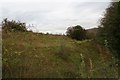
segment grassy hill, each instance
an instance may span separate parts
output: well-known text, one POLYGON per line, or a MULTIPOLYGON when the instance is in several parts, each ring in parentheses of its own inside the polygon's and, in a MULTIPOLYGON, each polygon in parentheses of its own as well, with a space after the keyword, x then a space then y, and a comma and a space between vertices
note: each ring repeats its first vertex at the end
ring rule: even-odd
POLYGON ((96 43, 95 41, 91 40, 78 41, 70 39, 68 37, 61 35, 48 35, 35 33, 29 32, 21 32, 23 33, 17 32, 13 32, 11 33, 3 33, 2 47, 3 69, 3 78, 50 78, 68 78, 72 77, 87 78, 106 78, 104 77, 114 78, 118 77, 118 72, 117 67, 115 63, 115 59, 106 48, 96 43))
POLYGON ((98 28, 93 28, 85 30, 87 31, 87 36, 88 34, 89 38, 95 38, 97 34, 98 30, 98 28))

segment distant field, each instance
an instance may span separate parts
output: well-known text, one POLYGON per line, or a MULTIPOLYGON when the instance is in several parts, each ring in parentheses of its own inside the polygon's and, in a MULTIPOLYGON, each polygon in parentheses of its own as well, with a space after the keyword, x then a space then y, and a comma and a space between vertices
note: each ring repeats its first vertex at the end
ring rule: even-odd
POLYGON ((93 40, 76 41, 76 40, 69 39, 69 38, 65 36, 55 35, 50 35, 40 34, 28 32, 22 32, 24 33, 17 32, 13 32, 15 33, 3 33, 2 48, 2 58, 3 65, 2 63, 3 69, 3 78, 72 78, 107 78, 117 78, 118 76, 118 71, 117 67, 115 63, 115 59, 106 48, 98 44, 93 40))

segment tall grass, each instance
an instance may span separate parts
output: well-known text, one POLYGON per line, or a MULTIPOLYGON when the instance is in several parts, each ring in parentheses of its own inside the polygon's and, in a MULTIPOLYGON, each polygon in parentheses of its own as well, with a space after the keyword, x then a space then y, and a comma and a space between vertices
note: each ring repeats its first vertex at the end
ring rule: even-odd
POLYGON ((30 33, 31 32, 24 33, 20 33, 14 32, 16 33, 3 34, 2 55, 2 62, 3 66, 2 70, 3 74, 2 77, 5 78, 66 78, 64 77, 69 78, 98 78, 107 77, 116 78, 118 75, 117 66, 115 66, 114 61, 115 58, 112 58, 112 57, 106 49, 93 41, 94 40, 77 41, 70 39, 65 36, 57 35, 49 35, 30 33), (109 65, 112 64, 111 66, 109 65))

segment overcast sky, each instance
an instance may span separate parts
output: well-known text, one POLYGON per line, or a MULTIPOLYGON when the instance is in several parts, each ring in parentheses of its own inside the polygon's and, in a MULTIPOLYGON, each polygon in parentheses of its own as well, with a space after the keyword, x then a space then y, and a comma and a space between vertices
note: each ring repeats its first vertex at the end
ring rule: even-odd
POLYGON ((103 15, 110 2, 110 0, 106 0, 100 1, 92 0, 92 3, 91 0, 55 0, 1 0, 0 3, 0 21, 4 20, 3 19, 3 18, 7 18, 11 20, 19 20, 22 22, 26 22, 28 26, 28 24, 32 24, 36 27, 35 28, 31 28, 35 31, 43 32, 56 33, 65 33, 66 30, 69 26, 80 25, 86 29, 93 28, 98 26, 99 20, 103 15))

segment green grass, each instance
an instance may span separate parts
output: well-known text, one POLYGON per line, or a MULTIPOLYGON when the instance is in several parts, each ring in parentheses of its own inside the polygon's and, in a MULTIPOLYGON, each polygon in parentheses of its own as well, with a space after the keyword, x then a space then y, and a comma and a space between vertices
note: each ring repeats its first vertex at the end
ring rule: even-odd
POLYGON ((102 46, 101 46, 92 40, 78 41, 73 40, 68 38, 69 37, 58 35, 47 35, 34 33, 28 32, 19 33, 21 32, 16 32, 14 33, 3 33, 2 48, 2 59, 3 65, 2 63, 3 68, 3 72, 2 74, 3 78, 68 78, 72 77, 77 78, 106 78, 104 77, 112 78, 116 78, 118 77, 118 73, 117 66, 113 63, 115 63, 114 58, 112 58, 112 55, 102 46))

